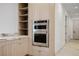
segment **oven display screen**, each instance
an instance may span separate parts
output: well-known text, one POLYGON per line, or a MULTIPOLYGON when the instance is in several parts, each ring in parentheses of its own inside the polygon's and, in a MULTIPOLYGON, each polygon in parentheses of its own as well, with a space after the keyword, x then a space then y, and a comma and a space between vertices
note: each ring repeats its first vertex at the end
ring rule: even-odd
POLYGON ((42 43, 46 43, 46 34, 34 34, 34 42, 42 43))
POLYGON ((37 25, 33 28, 38 29, 46 29, 46 25, 37 25))

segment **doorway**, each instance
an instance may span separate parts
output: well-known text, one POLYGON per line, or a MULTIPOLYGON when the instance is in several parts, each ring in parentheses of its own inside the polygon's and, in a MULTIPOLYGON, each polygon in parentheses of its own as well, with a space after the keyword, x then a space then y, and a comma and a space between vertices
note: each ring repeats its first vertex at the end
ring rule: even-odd
POLYGON ((73 39, 75 40, 79 40, 79 20, 73 20, 73 39))
POLYGON ((66 39, 68 39, 67 36, 67 26, 68 28, 67 24, 68 24, 67 16, 65 16, 65 42, 66 44, 68 40, 66 39))

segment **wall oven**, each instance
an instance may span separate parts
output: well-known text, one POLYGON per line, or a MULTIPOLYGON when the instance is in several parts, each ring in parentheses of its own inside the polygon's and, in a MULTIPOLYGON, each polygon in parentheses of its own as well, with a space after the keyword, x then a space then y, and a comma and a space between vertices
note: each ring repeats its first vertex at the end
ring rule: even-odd
POLYGON ((34 21, 33 22, 33 45, 42 46, 48 47, 48 41, 49 43, 48 36, 48 20, 36 20, 34 21))

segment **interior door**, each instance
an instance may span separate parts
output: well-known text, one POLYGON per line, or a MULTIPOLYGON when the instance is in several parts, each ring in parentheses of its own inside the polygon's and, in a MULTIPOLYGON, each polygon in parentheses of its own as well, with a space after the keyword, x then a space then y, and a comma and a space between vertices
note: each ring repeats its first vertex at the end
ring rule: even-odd
POLYGON ((73 23, 73 39, 79 39, 79 20, 74 20, 73 23))

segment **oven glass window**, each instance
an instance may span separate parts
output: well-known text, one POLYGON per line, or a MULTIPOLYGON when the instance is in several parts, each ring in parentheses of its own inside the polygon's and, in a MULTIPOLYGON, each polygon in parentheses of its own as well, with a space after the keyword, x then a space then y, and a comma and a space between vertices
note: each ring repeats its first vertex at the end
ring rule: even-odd
POLYGON ((46 29, 46 25, 37 25, 33 28, 38 29, 46 29))
POLYGON ((34 42, 45 43, 46 43, 46 34, 34 34, 34 42))

